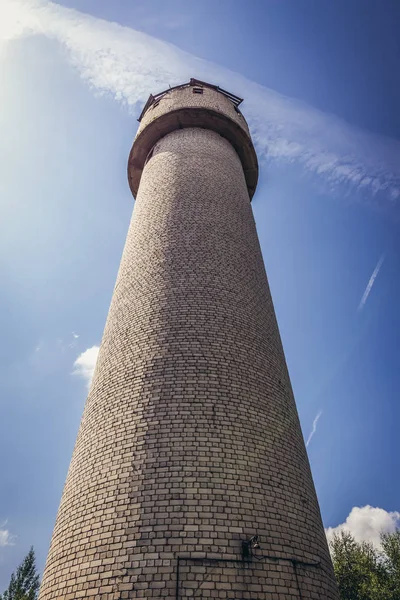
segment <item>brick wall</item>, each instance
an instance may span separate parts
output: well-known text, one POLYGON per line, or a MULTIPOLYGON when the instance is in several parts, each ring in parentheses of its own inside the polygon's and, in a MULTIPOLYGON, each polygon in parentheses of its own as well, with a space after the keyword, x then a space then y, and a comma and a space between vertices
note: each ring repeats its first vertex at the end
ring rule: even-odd
POLYGON ((137 136, 153 121, 165 114, 171 111, 189 108, 207 108, 229 117, 232 121, 238 125, 249 135, 249 129, 246 121, 241 112, 236 111, 233 103, 225 96, 210 88, 202 87, 203 94, 193 94, 193 87, 189 86, 178 90, 173 90, 167 93, 158 101, 147 110, 141 121, 137 132, 137 136))
POLYGON ((39 600, 176 598, 177 566, 179 558, 178 598, 209 598, 258 600, 309 599, 337 599, 330 560, 309 465, 297 415, 240 159, 228 141, 214 132, 196 128, 177 130, 158 141, 143 173, 95 371, 57 518, 39 600), (252 560, 241 561, 241 542, 257 534, 261 543, 252 560))

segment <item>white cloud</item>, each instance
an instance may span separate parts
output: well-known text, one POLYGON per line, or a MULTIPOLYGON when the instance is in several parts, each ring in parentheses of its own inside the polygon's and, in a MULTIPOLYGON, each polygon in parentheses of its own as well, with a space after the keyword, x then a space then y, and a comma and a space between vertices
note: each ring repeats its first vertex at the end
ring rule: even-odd
POLYGON ((74 367, 73 374, 77 375, 83 378, 86 382, 87 387, 90 387, 99 351, 99 346, 93 346, 80 354, 74 363, 74 367))
POLYGON ((362 310, 367 300, 373 286, 376 278, 381 268, 385 258, 385 254, 382 254, 372 274, 366 287, 358 307, 358 311, 362 310))
POLYGON ((7 524, 7 522, 4 522, 0 527, 0 547, 12 546, 14 543, 15 536, 12 535, 9 530, 4 528, 7 524))
POLYGON ((319 411, 315 418, 314 418, 312 426, 312 429, 306 442, 306 446, 307 448, 309 444, 316 431, 318 422, 322 414, 322 411, 319 411))
POLYGON ((345 183, 349 189, 355 189, 370 197, 379 196, 379 205, 390 209, 400 196, 400 143, 395 140, 381 137, 356 129, 335 116, 326 114, 255 83, 238 74, 184 52, 176 47, 135 30, 89 16, 45 0, 3 0, 0 4, 0 40, 10 40, 24 35, 41 34, 59 42, 65 48, 67 58, 96 93, 109 93, 118 101, 138 111, 138 105, 145 102, 150 92, 157 92, 186 80, 193 76, 213 82, 236 93, 245 95, 244 110, 249 122, 260 160, 295 162, 311 173, 319 175, 330 189, 345 183))
POLYGON ((380 532, 389 533, 395 531, 396 527, 400 527, 400 511, 389 512, 380 508, 367 505, 363 507, 353 507, 345 522, 333 528, 331 527, 325 529, 328 541, 332 540, 334 533, 338 534, 345 530, 350 532, 358 542, 364 541, 371 542, 378 547, 380 546, 380 532))

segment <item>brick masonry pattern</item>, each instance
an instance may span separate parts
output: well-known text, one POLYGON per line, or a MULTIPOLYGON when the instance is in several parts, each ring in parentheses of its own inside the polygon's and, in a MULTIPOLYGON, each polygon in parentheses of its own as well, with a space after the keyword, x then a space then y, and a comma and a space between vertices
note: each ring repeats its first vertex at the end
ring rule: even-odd
POLYGON ((60 505, 40 593, 40 600, 176 598, 177 557, 181 555, 178 598, 212 598, 253 600, 338 599, 332 567, 283 352, 245 181, 239 158, 227 140, 210 131, 195 128, 175 131, 160 140, 144 169, 94 375, 60 505), (261 548, 251 562, 240 562, 241 542, 255 534, 260 536, 261 548), (318 567, 295 566, 286 559, 321 563, 318 567), (278 559, 260 559, 264 554, 278 559))
POLYGON ((193 94, 193 87, 187 87, 179 90, 174 90, 166 94, 157 102, 152 105, 142 118, 137 132, 137 136, 153 121, 162 115, 171 111, 188 108, 206 108, 211 109, 228 117, 237 124, 249 135, 249 129, 246 121, 241 112, 237 112, 232 102, 224 95, 214 91, 210 88, 204 87, 202 94, 193 94))

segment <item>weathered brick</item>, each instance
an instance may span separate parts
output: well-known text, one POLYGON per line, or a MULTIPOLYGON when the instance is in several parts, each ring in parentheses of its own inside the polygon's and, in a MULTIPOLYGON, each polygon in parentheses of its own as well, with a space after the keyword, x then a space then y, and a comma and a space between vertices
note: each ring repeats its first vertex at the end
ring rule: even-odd
POLYGON ((142 119, 129 165, 131 188, 141 181, 95 370, 58 513, 40 593, 40 600, 74 599, 88 597, 116 599, 175 598, 177 555, 202 559, 180 561, 179 597, 282 600, 292 598, 338 600, 332 568, 261 254, 250 203, 256 160, 245 120, 226 96, 207 86, 197 95, 191 86, 169 91, 142 119), (257 533, 260 538, 259 560, 241 561, 241 543, 257 533), (322 568, 297 565, 297 580, 291 558, 307 562, 320 562, 322 568), (262 553, 278 558, 261 560, 262 553), (144 165, 143 151, 151 150, 144 165))

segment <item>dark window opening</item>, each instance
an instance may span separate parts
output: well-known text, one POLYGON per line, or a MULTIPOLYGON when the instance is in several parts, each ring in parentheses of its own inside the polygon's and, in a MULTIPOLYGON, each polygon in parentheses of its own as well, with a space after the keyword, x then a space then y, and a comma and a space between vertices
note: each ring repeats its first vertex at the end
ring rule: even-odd
POLYGON ((193 93, 198 94, 203 94, 203 88, 197 87, 193 87, 193 93))
POLYGON ((157 107, 159 105, 159 101, 155 102, 153 105, 153 109, 157 107))

